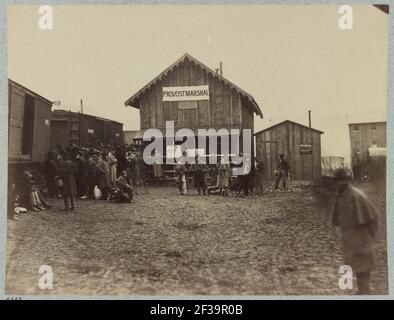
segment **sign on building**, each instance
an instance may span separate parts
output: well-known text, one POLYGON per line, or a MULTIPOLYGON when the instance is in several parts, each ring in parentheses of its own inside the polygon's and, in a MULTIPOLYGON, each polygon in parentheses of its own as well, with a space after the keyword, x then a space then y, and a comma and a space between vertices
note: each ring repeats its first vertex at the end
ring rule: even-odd
POLYGON ((163 87, 162 90, 163 101, 190 101, 209 100, 209 85, 202 85, 200 86, 193 86, 171 87, 163 87))

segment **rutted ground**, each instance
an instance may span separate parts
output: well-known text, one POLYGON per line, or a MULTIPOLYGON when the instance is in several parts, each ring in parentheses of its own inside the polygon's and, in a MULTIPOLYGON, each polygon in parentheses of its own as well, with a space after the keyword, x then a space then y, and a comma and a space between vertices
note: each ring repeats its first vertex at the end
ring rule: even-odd
MULTIPOLYGON (((331 195, 321 190, 304 189, 300 192, 280 193, 271 192, 262 197, 250 199, 214 196, 200 196, 194 195, 180 196, 174 187, 144 187, 135 204, 118 204, 92 200, 78 201, 78 213, 67 214, 60 211, 61 201, 53 201, 55 207, 51 211, 24 214, 18 222, 8 220, 8 235, 6 293, 12 295, 28 294, 77 295, 259 295, 285 294, 351 294, 338 289, 338 269, 342 262, 338 232, 327 226, 327 213, 331 195), (53 290, 40 290, 37 285, 39 276, 38 269, 43 264, 50 265, 54 272, 53 290)), ((375 294, 384 294, 388 291, 385 237, 385 204, 384 195, 375 193, 370 185, 366 184, 361 186, 368 192, 381 212, 381 229, 378 247, 378 268, 373 275, 373 288, 375 294)))

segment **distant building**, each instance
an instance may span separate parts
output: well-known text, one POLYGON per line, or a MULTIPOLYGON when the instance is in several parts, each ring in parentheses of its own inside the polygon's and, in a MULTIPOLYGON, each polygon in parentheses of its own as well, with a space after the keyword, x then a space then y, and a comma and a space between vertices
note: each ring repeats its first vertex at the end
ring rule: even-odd
POLYGON ((352 154, 358 154, 361 159, 365 159, 368 155, 368 149, 373 146, 380 147, 386 147, 386 122, 373 122, 369 123, 349 123, 349 129, 351 144, 351 150, 352 154))
POLYGON ((53 148, 59 145, 63 148, 72 146, 73 144, 83 146, 98 146, 102 143, 106 145, 111 144, 115 145, 117 144, 121 145, 124 143, 123 136, 123 124, 115 121, 91 115, 63 110, 54 110, 51 115, 51 139, 50 145, 53 148))
POLYGON ((124 132, 123 130, 124 142, 125 144, 130 145, 130 144, 137 145, 142 145, 143 139, 143 130, 125 130, 124 132))
POLYGON ((369 166, 369 149, 373 147, 376 148, 386 148, 386 122, 380 122, 358 123, 349 123, 349 130, 351 146, 351 158, 354 178, 360 178, 366 174, 368 170, 369 166))
POLYGON ((8 130, 9 139, 8 142, 8 159, 10 164, 30 164, 39 163, 45 160, 50 147, 50 123, 52 102, 48 99, 13 81, 9 79, 8 84, 9 109, 8 130))
POLYGON ((322 131, 300 124, 287 120, 260 131, 255 134, 256 140, 256 157, 263 162, 264 172, 265 179, 274 179, 275 175, 275 171, 278 167, 279 154, 284 154, 288 161, 290 168, 290 176, 292 180, 316 181, 321 179, 322 175, 321 164, 321 137, 322 131))

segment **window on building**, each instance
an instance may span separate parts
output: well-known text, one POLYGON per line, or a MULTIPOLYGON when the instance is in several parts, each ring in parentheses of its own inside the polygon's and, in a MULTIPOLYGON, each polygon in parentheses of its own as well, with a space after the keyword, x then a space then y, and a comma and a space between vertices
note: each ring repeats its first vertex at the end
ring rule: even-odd
POLYGON ((354 141, 353 143, 353 147, 355 151, 358 151, 360 148, 360 142, 358 141, 354 141))
POLYGON ((377 141, 375 140, 372 141, 372 146, 377 146, 377 141))
POLYGON ((310 144, 306 145, 300 145, 300 147, 299 151, 300 155, 304 155, 311 154, 313 153, 313 149, 312 145, 308 145, 310 144))
POLYGON ((359 131, 359 125, 353 125, 353 131, 357 131, 355 132, 359 131))
POLYGON ((376 125, 371 125, 371 128, 369 128, 373 131, 376 131, 376 125))

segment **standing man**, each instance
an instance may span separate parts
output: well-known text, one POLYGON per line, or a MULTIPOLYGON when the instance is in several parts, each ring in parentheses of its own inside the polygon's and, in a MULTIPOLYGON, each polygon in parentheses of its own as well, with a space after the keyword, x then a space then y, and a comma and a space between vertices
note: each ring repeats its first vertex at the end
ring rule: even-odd
POLYGON ((102 200, 108 200, 109 198, 110 185, 109 174, 110 170, 109 165, 105 160, 106 154, 104 153, 98 155, 98 160, 96 166, 98 177, 99 186, 102 193, 102 200))
POLYGON ((109 178, 111 187, 115 187, 114 186, 117 180, 117 159, 114 154, 114 151, 110 150, 106 158, 106 162, 108 163, 109 167, 109 178))
POLYGON ((255 189, 256 195, 263 195, 263 164, 261 160, 256 159, 255 170, 255 189))
POLYGON ((280 181, 282 180, 282 185, 284 190, 286 190, 286 180, 288 176, 289 170, 289 165, 287 159, 286 159, 284 154, 280 154, 279 157, 278 168, 277 170, 278 172, 275 183, 275 189, 277 190, 279 186, 280 181))
POLYGON ((370 284, 371 280, 371 272, 375 266, 375 245, 378 226, 378 213, 373 205, 362 191, 352 186, 347 180, 347 175, 345 169, 338 169, 335 173, 335 181, 336 193, 332 216, 332 225, 340 228, 342 235, 342 242, 345 264, 351 266, 353 271, 356 275, 359 295, 371 294, 370 284))
POLYGON ((181 195, 186 195, 187 189, 187 169, 186 164, 178 163, 177 163, 175 167, 175 172, 176 170, 177 176, 178 188, 181 195))
POLYGON ((204 194, 202 195, 207 195, 207 190, 206 175, 208 170, 207 169, 206 165, 198 163, 198 155, 196 155, 195 160, 195 164, 192 165, 192 170, 194 174, 194 180, 195 186, 199 195, 201 195, 202 192, 204 194))
POLYGON ((231 170, 229 158, 228 154, 225 154, 224 156, 217 165, 218 169, 217 186, 218 186, 220 191, 220 195, 227 196, 229 196, 228 191, 230 187, 230 180, 231 170))
POLYGON ((60 168, 61 176, 63 180, 63 191, 64 207, 64 211, 75 210, 76 208, 76 201, 77 189, 75 176, 77 169, 75 163, 71 161, 71 157, 69 153, 64 154, 64 160, 60 168))
POLYGON ((81 197, 85 196, 86 186, 86 162, 84 153, 81 148, 76 156, 75 160, 76 170, 76 179, 78 196, 81 197))

